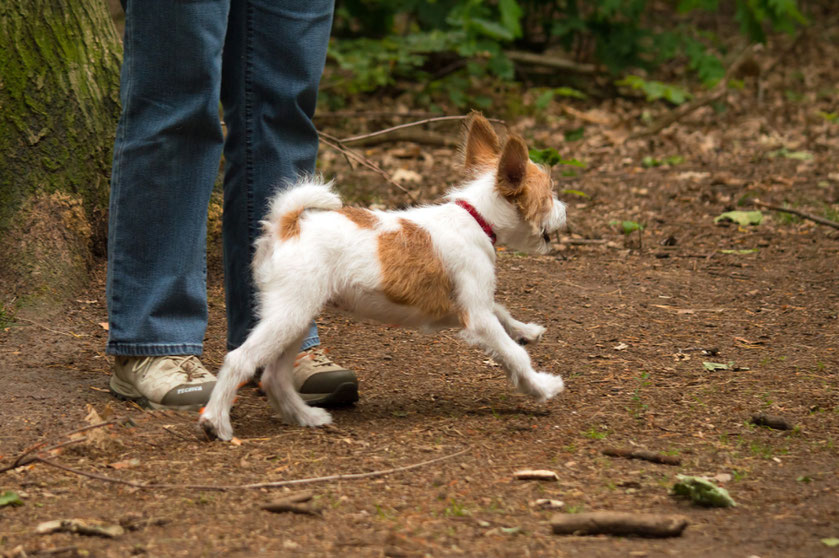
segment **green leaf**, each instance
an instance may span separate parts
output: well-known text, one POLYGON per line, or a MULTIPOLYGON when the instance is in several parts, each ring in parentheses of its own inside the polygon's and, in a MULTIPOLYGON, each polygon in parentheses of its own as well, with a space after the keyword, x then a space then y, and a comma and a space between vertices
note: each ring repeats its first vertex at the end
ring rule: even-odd
POLYGON ((512 41, 515 37, 506 27, 499 23, 481 18, 472 18, 469 22, 469 24, 482 34, 490 38, 500 41, 512 41))
POLYGON ((742 226, 753 225, 759 225, 762 221, 763 216, 761 211, 732 211, 723 213, 714 219, 714 223, 718 223, 722 221, 732 221, 742 226))
POLYGON ((729 370, 732 368, 728 364, 711 362, 707 361, 703 361, 703 366, 706 370, 711 371, 725 370, 729 370))
POLYGON ((565 141, 570 142, 577 141, 583 138, 584 134, 584 126, 576 129, 565 132, 564 135, 565 141))
POLYGON ((561 194, 566 195, 572 195, 588 199, 590 199, 590 196, 583 192, 579 190, 569 189, 565 189, 560 191, 561 194))
POLYGON ((15 507, 24 505, 24 502, 20 498, 18 494, 12 491, 5 491, 0 494, 0 507, 10 506, 15 507))
POLYGON ((812 153, 805 151, 790 151, 785 148, 781 148, 770 152, 766 155, 771 158, 782 157, 797 160, 812 160, 813 158, 812 153))
POLYGON ((523 12, 521 8, 516 0, 499 0, 498 5, 500 13, 501 23, 511 34, 515 38, 521 37, 522 33, 520 22, 523 12))
POLYGON ((820 540, 823 544, 829 547, 835 547, 839 546, 839 538, 825 538, 820 540))
POLYGON ((646 228, 644 225, 636 222, 627 220, 621 221, 614 220, 609 222, 609 225, 612 226, 620 225, 621 229, 621 232, 625 235, 631 234, 633 232, 638 231, 642 231, 646 228))
POLYGON ((736 506, 735 502, 726 490, 716 485, 705 478, 692 476, 677 475, 678 482, 674 484, 673 489, 674 494, 687 497, 695 504, 707 507, 729 507, 736 506))
POLYGON ((580 91, 570 87, 560 87, 554 89, 553 92, 557 95, 563 97, 576 98, 582 100, 589 98, 586 94, 580 91))
POLYGON ((530 159, 537 164, 545 164, 549 166, 553 166, 559 163, 563 160, 556 149, 548 147, 543 149, 530 149, 529 152, 530 159))

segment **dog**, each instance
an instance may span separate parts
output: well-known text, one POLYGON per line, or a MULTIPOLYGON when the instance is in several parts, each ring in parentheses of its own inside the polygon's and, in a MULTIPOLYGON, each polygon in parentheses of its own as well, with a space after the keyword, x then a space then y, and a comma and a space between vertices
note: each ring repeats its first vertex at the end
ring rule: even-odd
POLYGON ((275 196, 254 249, 253 272, 259 295, 259 321, 241 346, 227 354, 209 402, 200 415, 199 423, 210 436, 229 441, 234 436, 229 414, 238 386, 252 378, 258 368, 263 366, 262 385, 270 403, 287 424, 317 427, 331 423, 331 415, 324 409, 308 406, 292 386, 292 364, 313 318, 327 305, 360 317, 427 331, 458 327, 465 341, 481 347, 503 366, 513 387, 543 402, 564 391, 562 377, 534 370, 524 344, 538 343, 546 329, 539 324, 517 322, 506 309, 495 301, 495 240, 517 251, 544 254, 550 251, 550 235, 565 226, 565 205, 555 197, 549 172, 531 161, 523 138, 513 135, 502 143, 485 117, 475 112, 467 120, 463 154, 468 179, 446 195, 443 203, 394 211, 375 211, 344 206, 329 184, 310 178, 275 196))

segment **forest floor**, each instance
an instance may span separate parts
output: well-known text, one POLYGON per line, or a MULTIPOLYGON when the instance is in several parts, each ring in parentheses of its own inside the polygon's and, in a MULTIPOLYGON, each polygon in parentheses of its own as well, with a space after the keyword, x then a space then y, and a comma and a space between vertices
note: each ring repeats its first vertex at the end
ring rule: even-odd
MULTIPOLYGON (((839 123, 835 122, 839 89, 839 43, 835 29, 789 48, 789 41, 756 56, 771 72, 726 95, 725 111, 708 105, 649 138, 623 141, 628 129, 637 130, 669 108, 640 100, 556 101, 541 113, 508 121, 534 147, 556 146, 563 157, 584 160, 586 167, 556 166, 553 174, 568 208, 570 230, 560 236, 549 256, 528 256, 498 248, 498 298, 520 319, 548 326, 543 343, 528 348, 537 368, 564 376, 568 389, 549 403, 538 404, 512 391, 498 365, 448 331, 432 336, 328 314, 319 317, 321 337, 336 361, 357 371, 361 385, 358 405, 334 411, 333 427, 310 429, 282 425, 255 388, 243 388, 234 411, 235 444, 204 441, 195 427, 195 414, 148 412, 108 394, 109 358, 105 356, 104 263, 95 268, 91 286, 60 312, 19 316, 0 330, 0 470, 38 442, 45 445, 31 454, 76 472, 36 462, 0 474, 0 490, 16 493, 23 505, 0 505, 0 552, 4 556, 514 556, 632 556, 735 557, 838 556, 839 516, 839 231, 792 215, 764 210, 760 225, 715 224, 716 217, 756 198, 837 220, 839 209, 839 123), (684 515, 690 523, 680 537, 666 539, 553 535, 550 516, 603 510, 684 515), (737 507, 704 509, 670 494, 678 474, 705 476, 729 492, 737 507), (116 538, 35 532, 42 521, 77 519, 123 526, 116 538), (215 490, 211 487, 385 471, 413 465, 418 467, 365 478, 329 480, 284 488, 215 490), (261 505, 308 489, 314 514, 264 512, 261 505), (674 466, 604 455, 605 448, 647 449, 681 461, 674 466), (47 452, 44 448, 69 440, 64 434, 101 419, 117 424, 81 433, 89 439, 47 452), (781 430, 751 424, 751 416, 761 412, 783 417, 793 428, 781 430), (515 480, 515 471, 542 468, 557 473, 556 481, 515 480), (116 479, 178 486, 143 488, 82 476, 77 471, 116 479), (612 221, 643 222, 646 230, 624 235, 612 221), (549 510, 535 504, 541 499, 561 501, 549 510), (729 365, 729 369, 707 370, 706 361, 729 365)), ((400 177, 419 200, 433 200, 459 179, 458 156, 452 147, 389 142, 365 147, 362 155, 400 177)), ((375 173, 349 166, 341 155, 324 148, 320 164, 351 202, 396 207, 408 199, 375 173)), ((213 241, 209 281, 210 318, 203 361, 216 371, 224 355, 224 300, 213 241)), ((406 121, 369 113, 319 118, 320 128, 340 138, 406 121)), ((397 102, 376 101, 377 113, 404 110, 397 102)), ((431 125, 434 132, 456 138, 456 126, 431 125)))

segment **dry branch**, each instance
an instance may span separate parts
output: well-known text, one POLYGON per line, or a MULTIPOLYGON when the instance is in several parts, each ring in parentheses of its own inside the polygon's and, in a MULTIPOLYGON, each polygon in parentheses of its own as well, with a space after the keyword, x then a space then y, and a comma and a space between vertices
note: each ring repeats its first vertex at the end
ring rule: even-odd
POLYGON ((670 537, 679 536, 687 525, 689 521, 684 516, 611 512, 592 512, 576 514, 555 514, 551 519, 551 525, 554 534, 572 535, 597 535, 604 534, 622 536, 658 537, 670 537))
MULTIPOLYGON (((343 144, 351 143, 382 135, 393 133, 395 131, 430 123, 448 121, 460 121, 465 120, 470 117, 468 115, 464 116, 446 116, 431 118, 403 124, 377 131, 338 140, 343 144)), ((487 119, 491 122, 502 124, 506 124, 503 120, 491 119, 487 119)))
POLYGON ((608 456, 632 459, 637 459, 649 461, 655 463, 677 466, 681 464, 681 459, 675 456, 671 456, 657 453, 648 450, 629 448, 608 448, 603 450, 603 454, 608 456))
POLYGON ((775 211, 789 213, 812 221, 824 225, 839 229, 839 223, 831 220, 807 213, 794 209, 775 205, 763 202, 757 199, 751 201, 756 206, 775 211))
POLYGON ((76 469, 47 459, 40 456, 33 456, 29 462, 39 462, 52 467, 77 475, 100 481, 128 486, 134 488, 146 490, 163 489, 182 489, 216 491, 247 490, 266 488, 272 488, 313 483, 378 477, 411 470, 456 457, 469 451, 468 448, 458 452, 411 465, 364 473, 342 474, 272 482, 237 485, 210 485, 159 483, 144 483, 110 477, 87 471, 76 469))
POLYGON ((584 74, 593 74, 598 73, 602 70, 597 66, 593 64, 578 63, 571 60, 541 54, 519 51, 506 51, 505 54, 510 61, 523 65, 538 66, 584 74))

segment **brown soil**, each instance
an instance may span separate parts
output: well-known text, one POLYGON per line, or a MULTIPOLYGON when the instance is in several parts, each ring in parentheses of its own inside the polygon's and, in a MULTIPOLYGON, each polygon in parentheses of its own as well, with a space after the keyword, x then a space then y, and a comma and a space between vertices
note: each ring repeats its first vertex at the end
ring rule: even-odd
MULTIPOLYGON (((55 317, 22 317, 0 332, 0 469, 36 442, 60 443, 62 433, 84 426, 89 405, 103 416, 132 417, 133 424, 106 429, 103 439, 43 455, 61 465, 114 478, 155 483, 229 485, 375 471, 419 463, 465 450, 457 457, 377 478, 331 481, 308 485, 323 516, 266 512, 259 506, 282 497, 284 489, 218 491, 182 488, 144 490, 87 478, 38 463, 0 474, 0 489, 19 493, 25 505, 0 507, 0 551, 6 555, 121 556, 301 555, 310 556, 837 556, 822 540, 839 537, 839 353, 839 233, 833 229, 767 211, 760 226, 714 225, 714 218, 748 195, 836 218, 839 186, 836 163, 839 127, 816 113, 835 111, 836 74, 782 63, 767 80, 761 105, 752 87, 731 94, 727 113, 705 108, 653 138, 614 145, 610 123, 652 107, 644 102, 604 101, 587 117, 610 117, 597 124, 553 106, 547 114, 521 119, 515 128, 537 146, 561 144, 564 156, 581 158, 589 165, 575 177, 556 176, 560 189, 585 191, 589 199, 565 192, 571 228, 550 256, 534 257, 498 251, 499 298, 518 318, 545 324, 549 333, 530 352, 539 369, 564 375, 568 391, 542 406, 512 392, 498 367, 451 332, 430 336, 324 314, 320 332, 334 359, 358 371, 362 397, 356 407, 334 411, 335 427, 311 430, 281 425, 254 388, 243 389, 233 417, 240 445, 200 440, 192 414, 148 413, 107 393, 109 361, 105 354, 103 265, 91 287, 55 317), (691 522, 681 537, 661 540, 626 537, 574 537, 551 535, 548 512, 530 504, 541 497, 564 501, 563 513, 603 510, 684 514, 691 522), (669 495, 677 473, 715 477, 737 502, 737 508, 705 509, 669 495), (112 540, 72 534, 35 535, 39 522, 70 518, 94 519, 129 526, 124 535, 112 540), (682 458, 679 467, 603 455, 609 447, 643 448, 682 458), (796 427, 785 432, 751 425, 748 418, 758 411, 782 416, 796 427), (556 471, 558 482, 513 480, 513 472, 526 467, 556 471), (646 231, 624 236, 609 223, 615 219, 644 222, 646 231), (645 169, 643 157, 660 158, 682 155, 683 163, 645 169), (563 143, 562 132, 586 126, 583 140, 563 143), (739 370, 707 371, 702 362, 735 363, 739 370), (801 150, 813 158, 784 156, 801 150)), ((364 152, 391 172, 403 167, 423 174, 416 189, 429 199, 455 180, 452 150, 385 144, 364 152)), ((348 168, 341 157, 325 153, 322 163, 351 198, 393 205, 404 200, 374 175, 348 168)), ((223 297, 216 272, 210 280, 210 320, 204 361, 216 370, 224 354, 223 297)), ((798 46, 821 61, 839 59, 828 40, 798 46)), ((581 102, 574 107, 584 113, 595 104, 581 102)))

